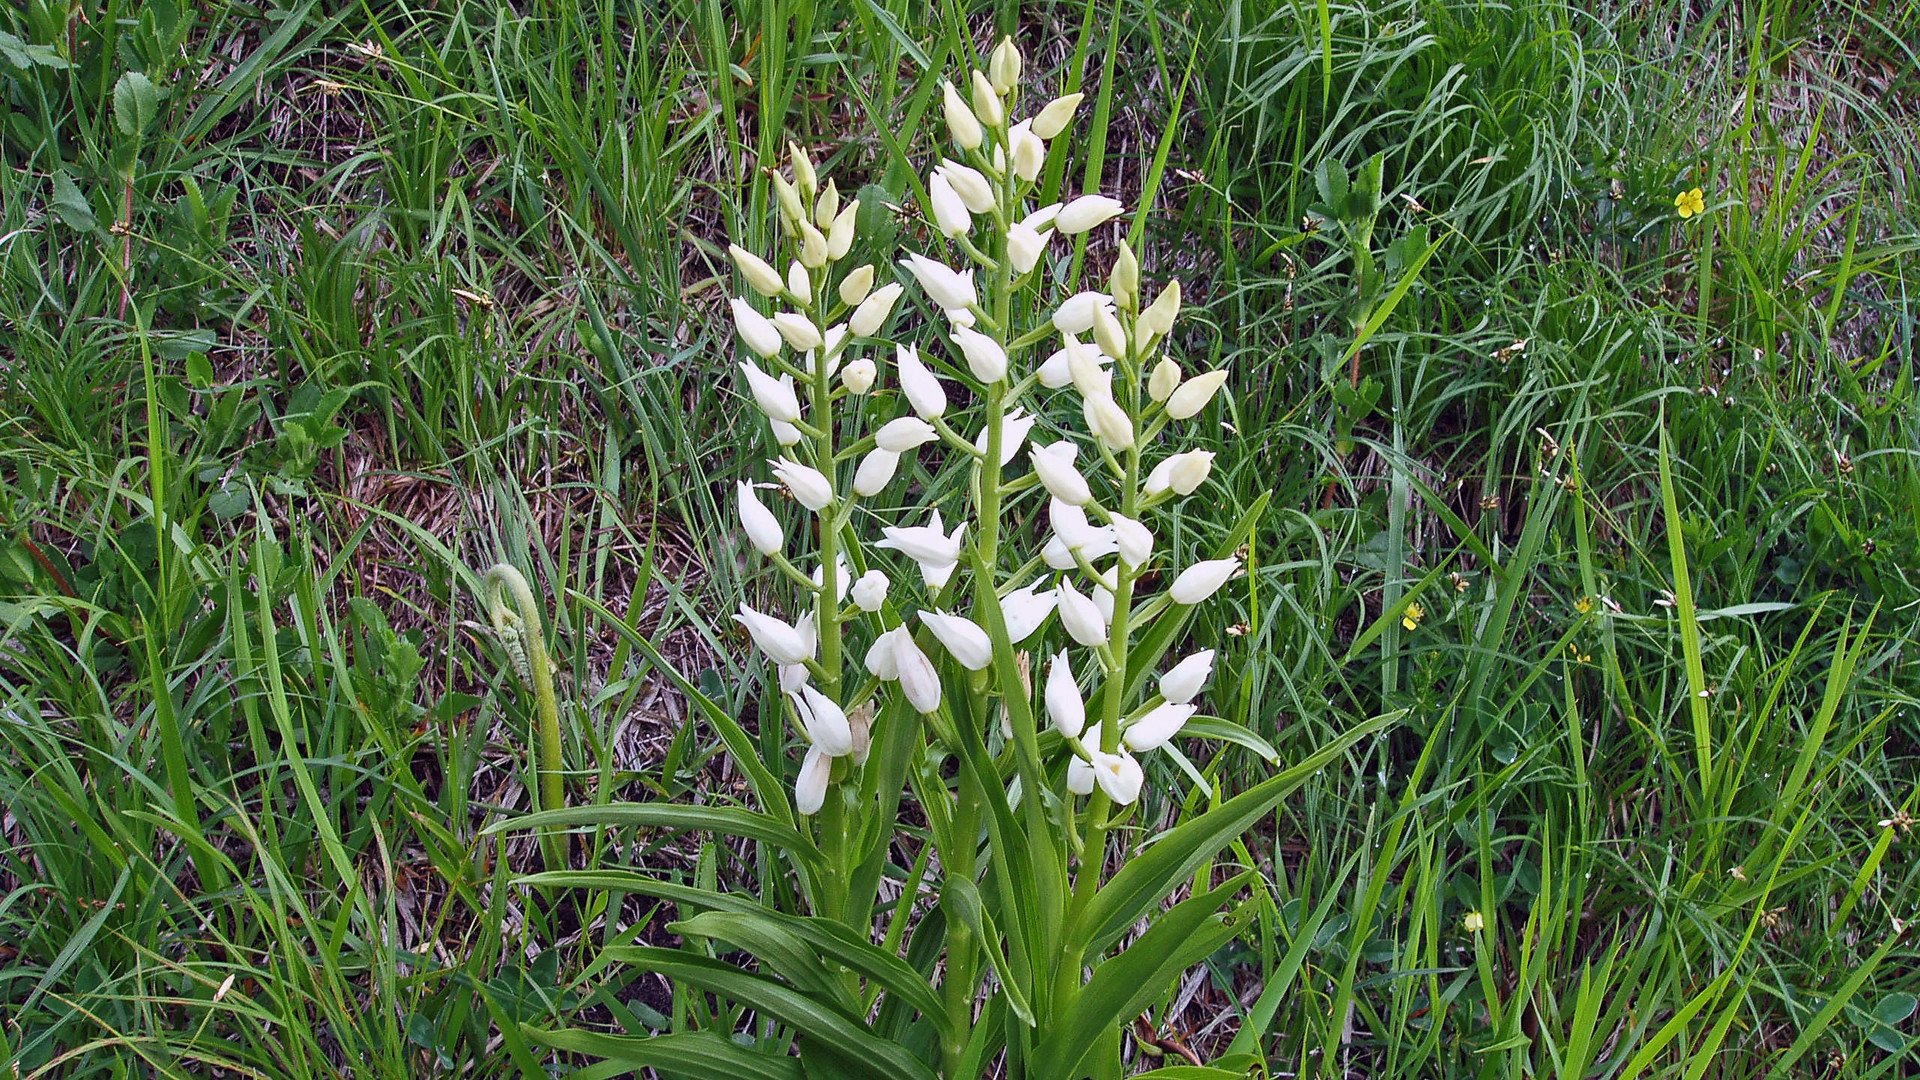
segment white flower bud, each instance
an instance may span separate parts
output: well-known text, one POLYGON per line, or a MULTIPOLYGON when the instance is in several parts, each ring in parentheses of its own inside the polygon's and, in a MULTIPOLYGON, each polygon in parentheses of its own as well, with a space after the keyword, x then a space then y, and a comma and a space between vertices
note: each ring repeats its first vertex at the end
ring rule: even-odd
POLYGON ((1038 231, 1044 232, 1052 228, 1062 204, 1055 202, 1041 207, 1029 214, 1022 220, 1022 224, 1026 224, 1038 231))
POLYGON ((1112 302, 1106 294, 1094 291, 1083 291, 1072 296, 1057 308, 1051 319, 1052 325, 1063 334, 1074 335, 1085 333, 1094 327, 1096 311, 1112 302))
POLYGON ((1003 348, 990 337, 966 327, 955 327, 951 333, 952 338, 963 354, 974 377, 984 383, 996 382, 1007 376, 1008 358, 1003 348))
POLYGON ((817 326, 805 315, 793 312, 780 312, 771 317, 771 323, 788 344, 798 351, 809 351, 823 344, 823 338, 817 326))
POLYGON ((1143 523, 1116 513, 1110 515, 1110 526, 1113 530, 1120 559, 1129 566, 1137 568, 1146 564, 1150 558, 1154 544, 1153 534, 1143 523))
POLYGON ((855 239, 858 211, 858 203, 848 203, 832 220, 827 229, 827 258, 833 261, 841 260, 848 254, 855 239))
MULTIPOLYGON (((845 553, 841 552, 837 556, 835 562, 836 566, 835 595, 836 602, 844 602, 851 586, 851 575, 845 553)), ((816 590, 822 589, 824 581, 824 563, 815 569, 810 578, 816 590)))
POLYGON ((770 421, 771 430, 777 444, 782 447, 791 447, 800 442, 804 436, 800 430, 790 422, 777 421, 770 421))
POLYGON ((1002 617, 1009 643, 1018 645, 1036 632, 1056 607, 1057 593, 1053 588, 1040 593, 1036 582, 1023 589, 1013 591, 1000 599, 1002 617))
POLYGON ((1008 227, 1007 236, 1008 257, 1016 273, 1025 274, 1032 271, 1046 250, 1047 238, 1024 224, 1016 223, 1008 227))
POLYGON ((876 569, 870 569, 855 582, 851 592, 853 603, 863 611, 870 612, 878 611, 884 603, 891 581, 883 571, 876 569))
POLYGON ((936 712, 941 704, 941 686, 938 674, 931 661, 906 632, 903 626, 892 650, 900 689, 915 710, 924 715, 936 712))
POLYGON ((890 315, 894 305, 903 290, 903 286, 896 282, 891 282, 865 296, 848 321, 849 330, 857 337, 871 337, 878 333, 890 315))
POLYGON ((1122 736, 1127 747, 1137 752, 1144 752, 1162 747, 1175 736, 1196 711, 1196 706, 1184 703, 1166 702, 1156 707, 1127 727, 1122 736))
MULTIPOLYGON (((1073 738, 1080 736, 1085 726, 1085 708, 1083 698, 1071 669, 1067 652, 1063 649, 1052 658, 1044 691, 1044 701, 1050 722, 1064 737, 1073 738)), ((1091 791, 1091 777, 1089 773, 1087 791, 1091 791)))
POLYGON ((777 380, 748 361, 741 361, 738 365, 746 379, 757 407, 773 421, 792 423, 800 418, 801 412, 792 377, 784 374, 777 380))
POLYGON ((771 297, 778 296, 782 288, 782 282, 779 274, 772 266, 755 254, 737 245, 729 245, 728 251, 743 277, 754 290, 764 296, 771 297))
POLYGON ((783 219, 791 229, 806 217, 805 210, 799 195, 793 186, 776 172, 771 172, 771 181, 783 219))
POLYGON ((954 142, 965 150, 977 149, 982 143, 984 136, 978 119, 950 82, 942 80, 942 90, 945 121, 950 135, 954 142))
POLYGON ((1227 369, 1219 369, 1200 374, 1184 382, 1166 400, 1166 410, 1170 418, 1177 420, 1186 419, 1198 413, 1212 398, 1228 377, 1227 369))
POLYGON ((1061 209, 1054 222, 1055 229, 1064 235, 1076 235, 1087 231, 1123 213, 1126 208, 1119 201, 1106 196, 1096 195, 1084 195, 1069 202, 1061 209))
POLYGON ((1109 292, 1117 306, 1123 310, 1137 311, 1140 270, 1137 258, 1130 245, 1123 239, 1109 278, 1109 292))
POLYGON ((1134 440, 1134 431, 1131 419, 1110 394, 1102 393, 1086 397, 1083 402, 1083 414, 1091 431, 1110 449, 1117 451, 1132 447, 1134 440))
POLYGON ((986 632, 970 620, 947 613, 922 609, 919 613, 922 622, 930 628, 936 637, 962 667, 975 671, 982 670, 992 662, 992 643, 986 632))
POLYGON ((870 295, 876 274, 875 267, 869 264, 861 266, 848 273, 842 280, 838 290, 841 301, 848 306, 858 306, 870 295))
POLYGON ((730 302, 736 330, 744 343, 755 353, 764 358, 770 358, 779 352, 782 344, 780 334, 771 321, 750 306, 742 298, 733 298, 730 302))
POLYGON ((1148 390, 1150 399, 1157 402, 1164 402, 1179 387, 1182 377, 1182 373, 1178 363, 1169 357, 1161 360, 1154 368, 1149 379, 1148 390))
POLYGON ((818 227, 827 231, 840 210, 839 194, 835 181, 829 180, 821 189, 814 208, 813 220, 818 227))
POLYGON ((1176 280, 1169 283, 1152 304, 1140 316, 1139 326, 1149 331, 1156 337, 1165 336, 1172 327, 1181 307, 1181 284, 1176 280))
POLYGON ((1047 446, 1035 444, 1029 448, 1029 457, 1036 475, 1049 494, 1064 503, 1082 507, 1093 500, 1088 483, 1073 463, 1073 445, 1063 440, 1047 446))
POLYGON ((1045 164, 1046 147, 1044 141, 1031 131, 1030 121, 1024 121, 1010 129, 1009 137, 1012 149, 1012 170, 1021 180, 1031 183, 1037 180, 1045 164))
POLYGON ((1070 793, 1077 795, 1090 795, 1096 786, 1093 768, 1089 762, 1077 756, 1069 759, 1067 775, 1067 786, 1070 793))
POLYGON ((935 305, 946 311, 965 310, 979 304, 971 270, 963 272, 956 271, 939 262, 917 254, 910 254, 901 262, 913 275, 935 305))
POLYGON ((771 556, 780 552, 784 545, 783 530, 777 518, 760 502, 752 485, 744 480, 736 484, 738 511, 742 526, 752 546, 762 555, 771 556))
POLYGON ((829 757, 842 757, 852 752, 852 734, 849 720, 841 707, 809 684, 800 688, 799 695, 808 707, 802 717, 810 715, 810 722, 807 726, 807 734, 811 743, 829 757))
POLYGON ((1133 757, 1125 753, 1109 754, 1095 751, 1090 764, 1096 783, 1116 805, 1123 806, 1130 805, 1137 800, 1144 781, 1142 768, 1133 757))
POLYGON ((1189 567, 1178 576, 1169 590, 1168 595, 1176 604, 1193 605, 1203 602, 1228 581, 1239 569, 1238 559, 1229 558, 1199 562, 1189 567))
POLYGON ((884 449, 875 449, 864 456, 855 474, 852 485, 854 493, 861 497, 870 497, 879 493, 890 483, 895 474, 900 457, 899 453, 884 449))
POLYGON ((896 346, 896 357, 901 387, 915 413, 929 421, 942 415, 947 404, 945 392, 938 377, 933 374, 919 358, 914 347, 906 343, 896 346))
POLYGON ((998 93, 985 73, 976 70, 971 73, 972 107, 974 113, 981 123, 988 127, 997 128, 1001 127, 1005 120, 1005 112, 998 93))
POLYGON ((887 526, 882 529, 884 539, 874 544, 876 548, 897 550, 924 568, 928 566, 949 568, 957 563, 965 530, 965 521, 960 522, 950 534, 944 532, 940 513, 936 510, 931 513, 928 525, 916 527, 887 526))
POLYGON ((814 656, 817 638, 814 628, 814 616, 810 611, 796 624, 790 625, 775 617, 761 613, 742 603, 734 619, 745 627, 758 648, 775 664, 803 664, 814 656))
POLYGON ((873 385, 877 377, 877 366, 871 359, 861 358, 848 363, 841 373, 842 385, 851 393, 858 395, 866 393, 873 385))
POLYGON ((816 746, 810 748, 805 756, 795 784, 795 806, 797 813, 803 816, 810 816, 818 813, 823 806, 831 775, 832 759, 823 753, 816 746))
POLYGON ((809 222, 801 221, 798 226, 800 241, 799 260, 810 269, 822 268, 827 263, 828 249, 827 241, 823 233, 809 222))
POLYGON ((997 204, 993 187, 984 175, 970 167, 950 159, 944 159, 935 170, 937 174, 945 176, 956 193, 972 214, 984 214, 992 212, 997 204))
POLYGON ((1031 121, 1033 133, 1043 139, 1052 139, 1067 127, 1084 95, 1079 92, 1053 99, 1031 121))
MULTIPOLYGON (((1027 439, 1029 434, 1037 421, 1037 417, 1027 415, 1022 408, 1016 407, 1003 416, 1000 459, 999 464, 1003 468, 1011 462, 1027 439)), ((973 441, 974 448, 982 455, 986 454, 990 428, 984 425, 973 441)))
MULTIPOLYGON (((869 672, 876 678, 886 681, 893 681, 899 679, 897 644, 900 639, 909 637, 907 629, 903 626, 879 634, 864 655, 864 663, 869 672)), ((855 594, 856 598, 860 595, 857 588, 855 594)), ((870 570, 870 574, 880 572, 870 570)))
POLYGON ((1060 389, 1073 383, 1068 351, 1063 347, 1051 354, 1036 370, 1037 379, 1042 386, 1048 389, 1060 389))
POLYGON ((944 173, 935 172, 930 179, 928 189, 929 204, 933 220, 941 234, 949 238, 955 238, 966 235, 972 228, 971 214, 944 173))
POLYGON ((784 694, 794 694, 810 679, 810 673, 805 664, 777 664, 777 675, 780 691, 784 694))
POLYGON ((812 293, 810 280, 806 268, 796 259, 790 265, 786 278, 786 288, 796 299, 803 306, 812 304, 812 293))
POLYGON ((1193 450, 1165 459, 1151 472, 1144 487, 1146 495, 1156 495, 1169 490, 1180 496, 1190 495, 1205 481, 1211 470, 1214 453, 1200 450, 1193 450))
POLYGON ((883 449, 897 453, 905 453, 939 437, 935 428, 928 422, 916 416, 906 416, 892 420, 875 433, 876 444, 883 449))
POLYGON ((834 495, 831 484, 823 474, 817 470, 782 456, 773 463, 772 470, 777 478, 790 490, 798 501, 810 510, 818 512, 832 503, 834 495))
POLYGON ((1063 627, 1073 640, 1084 646, 1095 647, 1105 643, 1108 639, 1107 623, 1093 600, 1075 589, 1070 579, 1063 579, 1058 586, 1057 606, 1063 627))
POLYGON ((1183 704, 1190 702, 1203 686, 1211 672, 1216 652, 1210 648, 1191 654, 1161 676, 1159 683, 1160 694, 1169 702, 1183 704))
POLYGON ((790 141, 788 147, 789 155, 794 175, 794 183, 803 200, 811 199, 817 188, 817 175, 809 157, 797 143, 790 141))
POLYGON ((1009 35, 1003 38, 990 55, 988 72, 993 89, 1002 95, 1008 93, 1018 82, 1022 66, 1022 55, 1009 35))
POLYGON ((1116 315, 1109 306, 1095 306, 1092 330, 1096 344, 1109 356, 1120 357, 1127 355, 1127 339, 1123 328, 1116 315))

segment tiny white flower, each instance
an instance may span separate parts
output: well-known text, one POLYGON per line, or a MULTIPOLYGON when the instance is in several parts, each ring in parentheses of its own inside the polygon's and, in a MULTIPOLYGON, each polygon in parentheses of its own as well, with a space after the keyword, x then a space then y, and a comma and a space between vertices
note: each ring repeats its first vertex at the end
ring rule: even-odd
POLYGON ((792 312, 781 312, 774 315, 770 320, 775 328, 791 347, 799 351, 807 351, 819 347, 824 340, 818 327, 805 315, 792 312))
POLYGON ((1057 500, 1075 506, 1083 506, 1092 501, 1092 496, 1088 483, 1073 463, 1073 445, 1063 440, 1046 446, 1035 443, 1030 446, 1028 453, 1035 473, 1044 488, 1057 500))
POLYGON ((972 217, 964 202, 954 190, 946 174, 936 171, 929 180, 928 197, 932 217, 940 233, 950 239, 967 235, 972 229, 972 217))
POLYGON ((782 337, 771 321, 754 309, 743 298, 733 298, 730 303, 737 333, 750 350, 764 358, 769 358, 781 351, 782 337))
POLYGON ((1176 495, 1184 496, 1192 493, 1204 482, 1211 470, 1215 455, 1212 451, 1193 450, 1169 459, 1174 463, 1168 479, 1170 488, 1176 495))
POLYGON ((801 713, 810 743, 829 757, 843 757, 852 752, 852 734, 849 720, 841 707, 811 685, 803 685, 798 691, 798 700, 803 701, 806 707, 801 713))
POLYGON ((1001 345, 986 335, 965 327, 955 327, 952 332, 954 343, 960 348, 974 377, 984 383, 997 382, 1005 377, 1008 365, 1008 357, 1001 345))
POLYGON ((1063 579, 1058 587, 1058 609, 1063 627, 1073 640, 1084 646, 1093 647, 1106 643, 1108 637, 1107 621, 1101 615, 1098 605, 1090 598, 1075 589, 1070 579, 1063 579))
POLYGON ((1031 273, 1045 251, 1047 238, 1032 228, 1023 224, 1016 223, 1009 226, 1007 232, 1007 243, 1008 255, 1016 274, 1031 273))
POLYGON ((1000 599, 1001 613, 1009 642, 1017 645, 1033 635, 1056 607, 1057 592, 1050 588, 1041 593, 1037 582, 1022 589, 1013 591, 1000 599))
POLYGON ((1182 383, 1166 401, 1166 409, 1169 417, 1175 420, 1186 419, 1198 413, 1213 397, 1226 380, 1229 374, 1224 368, 1200 374, 1182 383))
POLYGON ((909 344, 896 345, 896 357, 901 387, 914 411, 924 419, 931 420, 943 414, 947 403, 945 392, 938 377, 919 359, 916 348, 909 344))
POLYGON ((780 294, 783 284, 779 273, 768 263, 757 255, 737 245, 729 245, 728 251, 749 286, 764 296, 775 297, 780 294))
MULTIPOLYGON (((1085 710, 1084 701, 1072 671, 1067 652, 1063 649, 1052 658, 1044 692, 1044 700, 1050 722, 1064 736, 1071 738, 1080 736, 1085 725, 1085 710)), ((1091 791, 1091 777, 1089 773, 1087 791, 1091 791)))
POLYGON ((921 609, 919 616, 949 652, 964 668, 975 671, 982 670, 992 662, 992 643, 986 632, 969 619, 943 612, 921 609))
POLYGON ((1123 239, 1109 277, 1109 292, 1118 306, 1123 310, 1137 311, 1140 270, 1138 259, 1129 243, 1123 239))
POLYGON ((815 746, 809 749, 804 759, 795 784, 795 801, 796 811, 803 816, 810 816, 819 812, 823 805, 831 774, 832 760, 815 746))
POLYGON ((877 611, 883 606, 891 581, 884 572, 878 569, 871 569, 862 575, 854 584, 851 591, 853 601, 862 611, 871 612, 877 611))
POLYGON ((928 422, 916 416, 903 416, 890 421, 875 434, 876 446, 897 453, 905 453, 939 437, 935 428, 928 422))
POLYGON ((1199 562, 1189 567, 1178 576, 1167 593, 1176 604, 1193 605, 1204 601, 1228 581, 1239 569, 1238 559, 1229 558, 1199 562))
POLYGON ((863 498, 871 497, 884 490, 894 477, 901 456, 899 452, 889 450, 882 447, 868 452, 862 459, 853 479, 852 488, 855 494, 863 498))
POLYGON ((1031 120, 1032 130, 1038 137, 1049 140, 1057 136, 1071 121, 1076 110, 1084 95, 1079 92, 1053 99, 1031 120))
POLYGON ((897 677, 901 690, 915 710, 924 715, 938 711, 941 700, 941 686, 938 674, 931 661, 906 632, 903 625, 892 649, 894 662, 897 667, 897 677))
POLYGON ((1161 676, 1159 683, 1160 693, 1168 702, 1183 704, 1190 702, 1198 693, 1211 674, 1215 653, 1211 648, 1192 653, 1161 676))
MULTIPOLYGON (((1062 208, 1054 222, 1056 230, 1065 235, 1074 235, 1085 232, 1124 212, 1125 206, 1117 200, 1102 195, 1084 195, 1069 202, 1062 208)), ((1039 126, 1037 120, 1035 129, 1038 134, 1039 126)))
POLYGON ((792 493, 797 500, 808 509, 817 512, 822 510, 833 502, 834 494, 832 485, 822 473, 817 470, 786 457, 776 459, 772 466, 773 473, 792 493))
POLYGON ((1111 298, 1105 293, 1094 291, 1082 291, 1062 302, 1051 318, 1052 325, 1064 334, 1075 335, 1085 333, 1093 328, 1096 310, 1111 305, 1111 298))
POLYGON ((738 511, 742 526, 752 546, 763 555, 771 556, 780 552, 784 545, 783 530, 776 516, 760 502, 752 484, 742 481, 736 484, 738 511))
POLYGON ((950 81, 942 81, 942 90, 945 121, 953 141, 963 149, 970 150, 978 148, 982 144, 984 136, 979 120, 961 97, 950 81))
POLYGON ((863 299, 849 319, 847 326, 856 337, 872 337, 883 327, 904 287, 899 282, 891 282, 874 291, 863 299))
POLYGON ((978 298, 971 271, 956 271, 939 262, 917 254, 909 254, 902 262, 937 306, 944 310, 962 310, 978 305, 978 298))
POLYGON ((883 526, 884 539, 876 543, 875 547, 897 550, 922 566, 950 567, 957 562, 966 526, 964 521, 960 522, 951 533, 945 533, 939 512, 935 510, 930 514, 929 525, 913 527, 883 526))
POLYGON ((1143 523, 1114 512, 1110 517, 1110 526, 1113 530, 1120 559, 1128 565, 1135 568, 1145 565, 1151 556, 1154 543, 1153 533, 1143 523))
POLYGON ((842 385, 851 393, 858 395, 866 393, 873 385, 878 375, 877 365, 871 359, 861 358, 847 364, 841 373, 842 385))
POLYGON ((943 159, 935 172, 944 176, 970 213, 983 214, 992 212, 997 204, 993 188, 985 176, 973 168, 950 159, 943 159))
POLYGON ((1143 771, 1137 761, 1126 753, 1110 754, 1094 751, 1091 766, 1097 784, 1115 804, 1122 806, 1130 805, 1136 801, 1144 781, 1143 771))
POLYGON ((1182 378, 1182 372, 1177 362, 1169 357, 1161 360, 1153 369, 1149 380, 1148 389, 1150 399, 1156 402, 1165 402, 1168 398, 1180 385, 1182 378))
POLYGON ((805 614, 797 624, 790 625, 775 617, 761 613, 742 603, 734 619, 745 627, 759 649, 776 664, 802 664, 813 657, 817 641, 812 613, 805 614))
POLYGON ((1136 752, 1145 752, 1163 746, 1174 737, 1197 710, 1194 704, 1167 702, 1156 707, 1127 727, 1123 733, 1123 740, 1128 747, 1136 752))
POLYGON ((801 411, 792 377, 784 374, 777 379, 761 370, 749 361, 741 361, 738 366, 746 380, 757 407, 772 420, 789 423, 799 420, 801 411))

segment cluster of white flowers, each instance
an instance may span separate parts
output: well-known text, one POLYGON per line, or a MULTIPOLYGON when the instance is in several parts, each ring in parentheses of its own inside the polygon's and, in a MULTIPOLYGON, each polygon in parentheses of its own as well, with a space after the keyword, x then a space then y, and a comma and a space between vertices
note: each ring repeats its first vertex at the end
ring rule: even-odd
MULTIPOLYGON (((749 543, 813 596, 814 608, 792 624, 743 605, 737 618, 780 672, 780 685, 810 746, 795 797, 801 813, 817 813, 831 785, 864 761, 872 702, 849 703, 854 682, 843 679, 842 626, 873 628, 863 667, 926 716, 940 713, 943 693, 939 669, 888 599, 890 577, 858 543, 852 508, 888 489, 903 462, 931 442, 945 445, 949 460, 973 471, 973 520, 947 526, 936 508, 920 523, 886 526, 870 548, 897 552, 916 565, 928 602, 916 614, 928 637, 969 673, 987 671, 994 661, 993 619, 930 606, 961 603, 947 587, 960 563, 976 550, 991 573, 1007 648, 1033 640, 1055 613, 1071 645, 1089 650, 1109 692, 1100 696, 1093 724, 1066 646, 1053 655, 1043 694, 1047 718, 1073 751, 1065 782, 1076 795, 1100 790, 1120 806, 1137 800, 1143 775, 1135 755, 1164 745, 1184 727, 1213 665, 1212 649, 1189 655, 1161 677, 1158 694, 1126 714, 1113 687, 1123 679, 1136 582, 1155 566, 1155 535, 1140 515, 1205 483, 1214 455, 1198 449, 1170 453, 1148 468, 1142 459, 1167 425, 1198 415, 1226 380, 1225 370, 1186 377, 1170 356, 1147 366, 1173 327, 1181 302, 1177 281, 1142 310, 1137 258, 1123 242, 1106 290, 1072 294, 1030 333, 1015 333, 1010 296, 1044 282, 1049 240, 1086 232, 1125 212, 1118 200, 1095 194, 1036 208, 1028 205, 1053 139, 1068 127, 1081 95, 1058 97, 1025 121, 1010 123, 1022 57, 1008 40, 972 75, 969 95, 943 83, 944 121, 957 156, 939 158, 926 179, 926 216, 936 232, 972 262, 962 269, 917 253, 901 258, 902 279, 877 286, 882 266, 842 266, 854 247, 858 203, 843 201, 798 146, 790 147, 791 180, 773 177, 791 262, 785 272, 738 245, 729 250, 746 285, 781 309, 764 314, 745 296, 731 300, 735 327, 751 358, 739 363, 745 386, 784 452, 769 466, 788 494, 819 518, 819 567, 808 575, 786 559, 783 526, 747 482, 738 486, 738 513, 749 543), (1001 497, 1015 498, 1036 487, 1045 491, 1050 533, 1025 579, 1007 578, 997 551, 1001 497), (943 350, 957 376, 939 376, 913 344, 885 337, 908 279, 945 318, 943 350), (890 347, 904 412, 849 447, 834 444, 847 430, 834 405, 885 388, 872 353, 890 347), (1029 394, 1070 388, 1078 395, 1088 439, 1033 434, 1041 418, 1016 404, 1029 394), (970 439, 948 425, 949 384, 963 386, 986 405, 983 429, 970 439), (1006 478, 1024 447, 1031 474, 1006 478), (1056 333, 1059 347, 1038 363, 1032 360, 1056 333)), ((1239 570, 1236 558, 1198 562, 1173 575, 1164 606, 1200 604, 1239 570)))

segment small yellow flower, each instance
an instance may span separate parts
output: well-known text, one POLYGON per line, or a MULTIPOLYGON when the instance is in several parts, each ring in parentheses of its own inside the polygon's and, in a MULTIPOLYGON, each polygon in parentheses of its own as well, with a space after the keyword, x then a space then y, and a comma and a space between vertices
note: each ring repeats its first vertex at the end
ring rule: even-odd
POLYGON ((1415 602, 1408 605, 1403 614, 1401 623, 1405 630, 1411 631, 1416 630, 1426 611, 1419 603, 1415 602))
POLYGON ((1580 596, 1574 603, 1574 608, 1577 614, 1584 615, 1590 613, 1593 609, 1593 599, 1588 596, 1580 596))
POLYGON ((1482 932, 1485 928, 1485 918, 1477 911, 1468 911, 1463 919, 1462 926, 1467 933, 1473 934, 1482 932))
POLYGON ((1674 203, 1680 218, 1685 219, 1697 214, 1704 214, 1705 206, 1704 194, 1701 188, 1697 187, 1688 191, 1683 191, 1675 196, 1674 203))

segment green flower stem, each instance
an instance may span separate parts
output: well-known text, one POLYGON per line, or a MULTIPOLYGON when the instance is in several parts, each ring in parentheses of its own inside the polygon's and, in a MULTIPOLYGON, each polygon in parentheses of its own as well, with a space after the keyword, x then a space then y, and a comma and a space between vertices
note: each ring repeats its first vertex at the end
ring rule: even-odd
MULTIPOLYGON (((526 578, 513 566, 501 562, 487 571, 483 579, 483 602, 491 627, 516 662, 521 677, 532 687, 535 696, 538 748, 535 764, 540 809, 560 810, 565 802, 560 725, 552 679, 553 667, 545 646, 542 611, 526 578)), ((541 844, 546 867, 553 870, 566 869, 565 847, 558 834, 550 829, 541 831, 541 844)))

